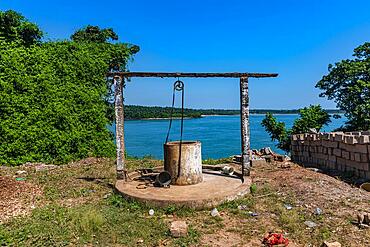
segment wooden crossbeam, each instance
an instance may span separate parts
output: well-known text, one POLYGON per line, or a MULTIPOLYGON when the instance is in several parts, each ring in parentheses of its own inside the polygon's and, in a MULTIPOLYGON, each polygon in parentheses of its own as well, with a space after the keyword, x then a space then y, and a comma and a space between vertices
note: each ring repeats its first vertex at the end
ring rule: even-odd
POLYGON ((211 77, 236 78, 259 78, 276 77, 279 75, 276 73, 241 73, 237 72, 225 73, 204 73, 206 72, 199 73, 177 72, 112 72, 107 74, 109 75, 107 76, 115 77, 113 76, 118 76, 127 78, 132 77, 158 77, 162 78, 167 77, 196 77, 200 78, 211 77))

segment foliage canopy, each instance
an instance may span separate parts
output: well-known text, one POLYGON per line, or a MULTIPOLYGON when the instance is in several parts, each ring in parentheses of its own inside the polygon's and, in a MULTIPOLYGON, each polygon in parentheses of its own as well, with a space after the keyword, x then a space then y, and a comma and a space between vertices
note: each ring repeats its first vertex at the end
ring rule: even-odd
POLYGON ((119 67, 124 69, 127 61, 133 55, 130 45, 119 43, 115 44, 95 42, 77 42, 71 41, 49 42, 22 45, 22 36, 16 36, 13 41, 8 39, 9 33, 0 33, 0 164, 21 164, 27 162, 43 162, 62 163, 90 156, 102 156, 109 157, 114 156, 115 150, 112 133, 107 129, 107 125, 111 124, 113 119, 109 102, 109 97, 111 85, 107 82, 106 75, 115 61, 119 61, 123 66, 119 67))
POLYGON ((345 130, 366 130, 370 129, 370 43, 368 42, 354 49, 354 59, 346 59, 329 66, 329 73, 322 78, 315 86, 323 91, 320 95, 336 102, 338 108, 344 111, 348 121, 343 128, 345 130))
POLYGON ((309 105, 311 106, 300 109, 299 113, 300 117, 295 120, 293 125, 291 129, 287 129, 284 122, 279 122, 271 113, 267 113, 265 117, 262 122, 262 125, 269 134, 271 139, 278 142, 276 146, 281 149, 287 152, 290 152, 291 136, 292 134, 305 133, 312 131, 313 129, 318 132, 322 127, 330 122, 330 116, 327 112, 322 109, 320 105, 309 105))
POLYGON ((29 22, 25 17, 18 13, 12 10, 7 11, 3 12, 0 11, 0 39, 4 40, 8 42, 12 42, 17 41, 27 46, 34 44, 39 43, 43 35, 43 33, 36 24, 29 22))

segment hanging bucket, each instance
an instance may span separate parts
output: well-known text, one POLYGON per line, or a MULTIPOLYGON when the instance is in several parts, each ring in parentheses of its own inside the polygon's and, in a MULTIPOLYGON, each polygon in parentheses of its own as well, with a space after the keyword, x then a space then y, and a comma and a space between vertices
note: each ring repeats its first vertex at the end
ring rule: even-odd
POLYGON ((202 168, 201 147, 201 143, 198 141, 182 141, 181 146, 181 155, 180 152, 180 141, 175 141, 173 142, 168 142, 164 144, 164 170, 170 174, 172 178, 172 184, 179 185, 188 185, 195 184, 199 183, 203 181, 202 168))
POLYGON ((171 181, 171 175, 166 171, 162 171, 164 172, 160 172, 156 177, 156 180, 155 181, 158 186, 163 187, 168 187, 166 186, 170 185, 171 181))

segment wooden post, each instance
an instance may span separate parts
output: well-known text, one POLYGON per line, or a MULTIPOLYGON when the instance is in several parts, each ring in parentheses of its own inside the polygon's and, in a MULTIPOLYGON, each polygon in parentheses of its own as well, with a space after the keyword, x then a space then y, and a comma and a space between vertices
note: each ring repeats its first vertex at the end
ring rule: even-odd
POLYGON ((122 180, 122 179, 127 180, 125 166, 125 154, 124 131, 124 114, 123 93, 124 79, 119 76, 114 76, 115 98, 115 109, 116 131, 116 140, 117 156, 116 167, 117 175, 117 179, 122 180))
POLYGON ((240 103, 241 125, 241 140, 242 162, 242 173, 243 177, 245 176, 249 176, 250 174, 250 159, 249 155, 250 145, 250 141, 249 118, 249 106, 248 83, 248 77, 241 77, 240 80, 240 103))

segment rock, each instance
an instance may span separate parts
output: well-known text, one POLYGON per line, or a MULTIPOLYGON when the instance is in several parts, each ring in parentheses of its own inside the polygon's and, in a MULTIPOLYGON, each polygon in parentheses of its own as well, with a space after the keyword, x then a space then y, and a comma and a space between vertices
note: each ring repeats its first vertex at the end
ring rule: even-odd
POLYGON ((370 227, 370 214, 368 213, 361 213, 357 215, 358 222, 359 226, 361 224, 369 225, 370 227))
POLYGON ((270 147, 266 147, 262 149, 261 148, 261 153, 266 154, 264 155, 269 155, 273 154, 273 152, 270 147))
POLYGON ((336 241, 337 242, 329 242, 325 241, 322 245, 322 247, 341 247, 341 244, 340 243, 336 241))
POLYGON ((210 214, 211 214, 212 217, 220 216, 218 211, 217 208, 213 208, 215 209, 212 209, 210 214))
POLYGON ((370 214, 368 213, 366 214, 364 214, 364 218, 363 223, 369 225, 370 225, 370 214))
POLYGON ((178 237, 182 237, 187 236, 188 232, 188 226, 185 221, 174 221, 171 223, 170 230, 172 236, 177 238, 178 237))
POLYGON ((144 240, 142 239, 138 239, 137 242, 137 244, 144 243, 144 240))
POLYGON ((305 221, 304 224, 310 228, 313 228, 317 226, 317 224, 311 221, 305 221))
POLYGON ((364 215, 362 214, 358 214, 357 217, 358 222, 356 223, 361 224, 362 224, 364 220, 364 215))
POLYGON ((293 207, 289 204, 284 204, 284 206, 287 210, 291 210, 293 207))
POLYGON ((285 156, 283 155, 274 155, 274 160, 276 161, 283 162, 285 160, 285 156))
POLYGON ((244 210, 248 209, 248 206, 246 205, 239 205, 238 208, 240 210, 244 210))
POLYGON ((104 199, 106 199, 111 196, 111 193, 108 193, 104 195, 103 198, 104 199))
POLYGON ((248 211, 248 215, 253 217, 257 217, 258 215, 258 213, 250 211, 248 211))
POLYGON ((317 168, 309 167, 305 168, 308 170, 310 170, 316 172, 321 172, 323 171, 317 168))
POLYGON ((369 225, 365 224, 359 224, 359 227, 362 229, 369 229, 370 227, 369 225))
POLYGON ((57 166, 56 165, 52 165, 40 164, 41 165, 36 165, 35 168, 36 172, 43 171, 51 170, 57 168, 57 166))
POLYGON ((24 170, 18 170, 16 173, 16 175, 20 175, 25 174, 28 172, 24 170))
POLYGON ((315 215, 321 215, 322 213, 322 209, 318 207, 317 207, 314 212, 315 215))

